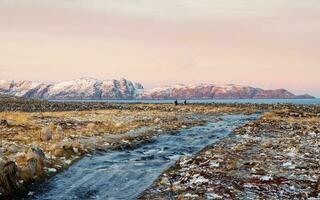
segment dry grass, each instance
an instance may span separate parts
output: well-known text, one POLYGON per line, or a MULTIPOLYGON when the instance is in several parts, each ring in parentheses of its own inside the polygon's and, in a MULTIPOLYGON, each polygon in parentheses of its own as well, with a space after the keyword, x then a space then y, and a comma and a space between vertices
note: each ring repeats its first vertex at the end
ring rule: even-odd
POLYGON ((85 111, 41 112, 0 112, 0 119, 9 121, 9 125, 0 125, 0 146, 3 151, 0 155, 6 162, 11 161, 15 161, 20 169, 23 180, 26 180, 33 176, 27 168, 32 160, 28 159, 28 153, 33 146, 40 148, 47 155, 45 159, 45 166, 49 168, 68 165, 71 163, 66 164, 66 160, 73 160, 95 148, 115 147, 119 147, 123 141, 131 142, 136 140, 141 141, 147 140, 154 135, 160 133, 178 129, 182 127, 194 126, 204 122, 200 120, 192 117, 198 114, 210 115, 219 113, 240 112, 249 113, 255 110, 248 108, 220 107, 197 105, 184 106, 160 105, 139 105, 137 109, 120 109, 85 111), (50 137, 41 137, 43 134, 50 134, 50 137), (132 135, 126 132, 133 130, 134 134, 132 135), (47 140, 46 138, 53 138, 47 140), (138 134, 134 131, 137 130, 138 134))
POLYGON ((0 119, 5 119, 10 122, 14 125, 22 125, 27 124, 29 123, 31 118, 30 113, 20 112, 0 112, 0 119))

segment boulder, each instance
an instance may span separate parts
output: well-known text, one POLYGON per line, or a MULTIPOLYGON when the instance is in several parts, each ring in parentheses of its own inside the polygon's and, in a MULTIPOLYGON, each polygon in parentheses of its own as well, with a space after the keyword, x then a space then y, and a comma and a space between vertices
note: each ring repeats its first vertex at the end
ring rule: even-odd
POLYGON ((17 190, 18 186, 19 170, 15 162, 11 161, 7 162, 7 164, 6 162, 0 170, 0 183, 1 189, 4 195, 6 196, 11 194, 12 192, 17 190))
POLYGON ((42 141, 48 141, 52 139, 52 130, 48 127, 44 127, 41 131, 40 136, 42 141))
POLYGON ((26 166, 22 167, 21 172, 21 178, 26 181, 28 181, 36 177, 38 166, 37 168, 38 163, 37 159, 33 158, 29 158, 31 159, 28 159, 26 166))
POLYGON ((44 171, 43 169, 45 161, 45 155, 41 149, 37 147, 31 147, 28 151, 26 156, 27 160, 27 164, 22 170, 22 176, 24 180, 27 180, 31 178, 40 177, 42 176, 44 171))
POLYGON ((41 149, 37 147, 32 147, 30 148, 29 148, 27 152, 26 159, 29 160, 33 158, 35 158, 37 161, 42 162, 45 160, 45 155, 41 149))

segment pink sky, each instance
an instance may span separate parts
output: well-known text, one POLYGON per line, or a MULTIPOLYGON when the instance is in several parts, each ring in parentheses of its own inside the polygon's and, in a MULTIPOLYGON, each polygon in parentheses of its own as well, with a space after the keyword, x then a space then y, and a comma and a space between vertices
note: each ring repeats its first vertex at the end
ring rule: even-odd
POLYGON ((96 0, 55 1, 43 0, 2 0, 0 4, 0 79, 20 79, 50 81, 60 81, 89 76, 104 79, 124 77, 134 81, 138 81, 149 87, 179 83, 231 83, 261 87, 266 89, 285 88, 297 93, 309 93, 320 97, 320 0, 246 0, 200 0, 110 0, 106 1, 96 0))

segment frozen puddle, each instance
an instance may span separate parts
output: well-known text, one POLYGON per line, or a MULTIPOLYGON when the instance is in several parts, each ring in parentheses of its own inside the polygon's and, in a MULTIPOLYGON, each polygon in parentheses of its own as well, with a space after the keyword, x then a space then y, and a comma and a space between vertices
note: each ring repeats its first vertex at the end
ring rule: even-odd
POLYGON ((256 114, 253 115, 228 115, 222 116, 223 121, 214 122, 203 126, 199 126, 188 129, 181 130, 176 135, 161 135, 157 137, 151 142, 133 150, 123 151, 114 151, 97 154, 91 157, 86 157, 81 160, 63 172, 55 176, 46 183, 41 185, 29 199, 53 200, 60 199, 66 200, 73 199, 120 199, 127 200, 134 199, 149 186, 150 186, 157 177, 183 155, 193 155, 206 146, 215 142, 228 134, 236 127, 256 118, 256 114))

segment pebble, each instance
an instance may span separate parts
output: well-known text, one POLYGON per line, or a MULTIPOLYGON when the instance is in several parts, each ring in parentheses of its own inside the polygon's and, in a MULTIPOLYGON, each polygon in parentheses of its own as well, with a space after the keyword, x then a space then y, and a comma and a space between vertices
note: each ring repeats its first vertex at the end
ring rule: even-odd
POLYGON ((69 165, 73 162, 70 160, 65 160, 65 162, 64 160, 65 164, 69 165))
POLYGON ((56 173, 58 171, 54 168, 49 168, 46 170, 50 173, 56 173))

